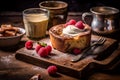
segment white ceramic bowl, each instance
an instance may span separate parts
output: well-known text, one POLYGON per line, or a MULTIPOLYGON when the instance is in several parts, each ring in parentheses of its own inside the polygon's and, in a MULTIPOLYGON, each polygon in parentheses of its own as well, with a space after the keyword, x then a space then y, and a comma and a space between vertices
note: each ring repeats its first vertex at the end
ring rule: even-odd
POLYGON ((6 47, 13 46, 19 43, 21 39, 25 33, 25 29, 21 28, 17 28, 20 29, 20 33, 22 33, 18 36, 6 37, 0 37, 0 47, 6 47))

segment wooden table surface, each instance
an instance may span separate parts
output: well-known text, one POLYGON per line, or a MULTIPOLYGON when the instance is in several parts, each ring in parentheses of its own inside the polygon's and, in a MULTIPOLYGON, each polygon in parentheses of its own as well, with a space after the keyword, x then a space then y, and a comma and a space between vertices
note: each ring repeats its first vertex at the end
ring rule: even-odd
MULTIPOLYGON (((33 75, 37 74, 41 74, 43 78, 43 80, 81 80, 76 78, 75 78, 59 73, 58 72, 58 76, 49 76, 45 68, 40 67, 30 64, 17 60, 16 60, 15 56, 15 52, 19 49, 25 46, 24 45, 24 44, 26 40, 24 39, 26 38, 22 39, 20 43, 17 45, 13 47, 7 48, 0 48, 0 80, 29 80, 33 75)), ((112 65, 114 66, 112 67, 111 68, 107 70, 103 70, 99 71, 99 70, 95 73, 92 75, 86 78, 89 80, 120 80, 120 68, 119 70, 120 64, 119 66, 120 58, 116 65, 112 65)), ((23 15, 19 12, 0 12, 0 24, 4 24, 8 23, 13 24, 16 26, 23 27, 22 16, 23 15)), ((77 13, 72 12, 70 13, 69 13, 67 21, 68 20, 72 18, 77 20, 81 20, 81 13, 77 13)), ((118 49, 117 49, 112 53, 119 53, 120 55, 120 47, 119 45, 118 49)))

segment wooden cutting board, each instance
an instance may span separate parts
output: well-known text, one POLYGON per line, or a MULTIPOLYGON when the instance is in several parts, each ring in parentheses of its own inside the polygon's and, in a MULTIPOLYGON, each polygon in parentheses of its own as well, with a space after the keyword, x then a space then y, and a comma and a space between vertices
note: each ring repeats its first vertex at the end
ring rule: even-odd
MULTIPOLYGON (((46 68, 51 65, 56 65, 58 68, 58 72, 64 73, 64 74, 78 78, 82 78, 81 77, 89 75, 97 69, 96 67, 99 67, 99 69, 105 68, 103 67, 105 66, 109 66, 111 65, 107 65, 111 62, 110 58, 105 64, 104 60, 108 58, 116 48, 117 48, 118 44, 116 40, 109 38, 105 38, 107 39, 105 43, 104 44, 93 49, 92 48, 92 53, 96 54, 97 55, 93 55, 87 57, 82 60, 79 61, 74 63, 70 61, 72 58, 76 56, 76 55, 68 53, 63 53, 57 50, 53 49, 52 50, 51 54, 44 58, 39 56, 34 49, 37 43, 34 43, 33 49, 31 50, 29 50, 24 47, 20 49, 17 51, 16 52, 16 56, 15 54, 16 59, 29 63, 42 67, 46 68), (93 56, 96 58, 94 60, 93 56), (99 66, 103 65, 104 66, 100 67, 99 66), (88 71, 90 71, 89 73, 88 75, 88 71)), ((50 45, 51 45, 49 37, 45 38, 39 41, 41 42, 45 42, 50 45)), ((92 35, 91 41, 95 41, 100 37, 98 36, 92 35)))

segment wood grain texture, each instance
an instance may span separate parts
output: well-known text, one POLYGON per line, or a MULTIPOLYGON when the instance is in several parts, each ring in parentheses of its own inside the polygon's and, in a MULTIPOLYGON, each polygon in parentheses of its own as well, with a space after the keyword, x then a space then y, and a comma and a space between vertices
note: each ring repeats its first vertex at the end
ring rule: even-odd
MULTIPOLYGON (((30 50, 27 50, 25 47, 20 49, 17 51, 16 52, 16 56, 15 54, 16 59, 29 63, 42 67, 46 68, 51 65, 56 65, 58 68, 58 72, 71 76, 77 78, 81 78, 85 76, 91 75, 96 69, 101 69, 106 67, 103 67, 108 65, 110 66, 111 61, 112 63, 113 58, 117 57, 115 56, 111 58, 109 57, 112 53, 117 47, 117 45, 118 45, 116 40, 109 38, 105 38, 108 40, 103 44, 105 45, 99 46, 93 49, 92 52, 97 55, 93 55, 89 56, 82 60, 78 62, 74 63, 70 61, 75 55, 68 53, 63 53, 57 50, 53 49, 51 53, 52 54, 47 57, 43 58, 38 55, 35 51, 34 49, 30 50), (106 59, 109 58, 109 60, 105 61, 104 60, 106 59), (86 72, 90 71, 90 73, 89 74, 86 72), (100 66, 102 67, 99 67, 100 66)), ((49 37, 45 38, 39 41, 42 42, 46 42, 46 43, 51 45, 49 37)), ((91 41, 95 41, 100 37, 98 36, 92 35, 91 41)), ((36 44, 35 42, 33 47, 35 48, 36 44)))

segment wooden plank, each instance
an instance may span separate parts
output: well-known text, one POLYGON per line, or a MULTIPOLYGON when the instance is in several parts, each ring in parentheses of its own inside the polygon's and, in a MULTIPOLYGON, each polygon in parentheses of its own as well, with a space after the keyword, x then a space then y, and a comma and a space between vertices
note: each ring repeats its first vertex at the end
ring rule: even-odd
MULTIPOLYGON (((46 68, 51 65, 56 65, 58 68, 58 72, 60 72, 73 77, 80 78, 85 75, 89 75, 93 72, 95 67, 96 67, 96 65, 99 66, 97 64, 101 65, 103 65, 102 63, 100 64, 100 61, 99 63, 95 63, 95 60, 96 59, 97 61, 101 60, 101 61, 105 59, 110 55, 111 55, 113 51, 117 48, 117 44, 118 45, 116 40, 109 38, 105 38, 108 40, 103 44, 105 45, 99 46, 93 50, 93 53, 97 55, 95 55, 92 55, 78 62, 74 63, 70 61, 75 55, 68 53, 63 53, 59 51, 54 49, 52 50, 52 54, 47 57, 43 58, 41 57, 37 54, 36 53, 34 49, 33 50, 27 50, 25 47, 20 49, 17 51, 16 52, 16 59, 26 62, 42 67, 46 68), (91 73, 89 74, 85 71, 91 71, 91 73), (93 56, 95 57, 95 56, 97 57, 94 59, 93 56), (94 64, 90 64, 93 63, 94 63, 94 64), (93 65, 94 65, 93 67, 92 65, 93 65), (91 69, 91 65, 92 67, 91 69), (97 51, 97 54, 96 53, 97 51)), ((43 42, 47 42, 46 43, 51 45, 49 37, 48 37, 46 38, 45 38, 39 41, 43 42)), ((98 40, 99 36, 92 35, 92 41, 98 40)), ((36 44, 35 42, 34 44, 34 48, 35 48, 36 44)), ((109 63, 103 64, 106 65, 110 63, 111 62, 107 62, 109 63)))

